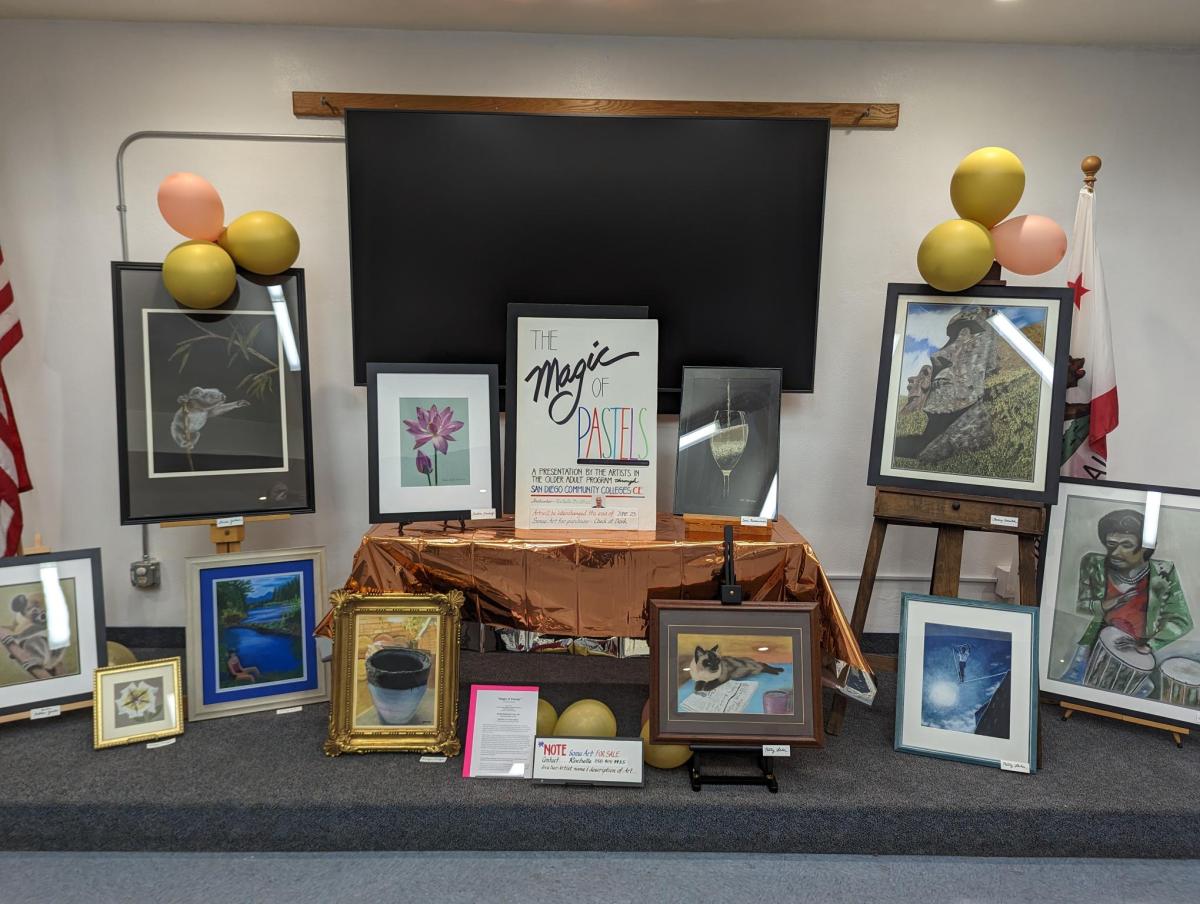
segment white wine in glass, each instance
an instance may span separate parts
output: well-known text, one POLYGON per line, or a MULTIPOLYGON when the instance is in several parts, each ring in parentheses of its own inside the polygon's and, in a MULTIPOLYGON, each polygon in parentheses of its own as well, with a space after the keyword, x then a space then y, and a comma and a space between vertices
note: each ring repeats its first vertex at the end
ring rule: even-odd
POLYGON ((710 439, 710 449, 714 460, 723 477, 723 491, 722 498, 727 498, 729 493, 729 479, 732 472, 739 462, 748 443, 749 429, 745 412, 727 407, 724 411, 715 412, 713 423, 714 431, 710 439))

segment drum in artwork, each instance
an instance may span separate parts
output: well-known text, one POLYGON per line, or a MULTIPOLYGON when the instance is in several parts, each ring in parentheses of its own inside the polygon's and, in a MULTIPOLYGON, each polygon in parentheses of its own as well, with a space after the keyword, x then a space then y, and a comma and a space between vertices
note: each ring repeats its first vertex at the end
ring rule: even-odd
POLYGON ((1200 662, 1185 657, 1176 657, 1165 660, 1162 664, 1160 672, 1159 699, 1163 702, 1193 708, 1200 708, 1200 662))
POLYGON ((1138 689, 1154 669, 1154 657, 1148 653, 1142 653, 1133 648, 1133 638, 1112 625, 1102 629, 1089 659, 1083 682, 1086 686, 1127 695, 1135 695, 1138 689))

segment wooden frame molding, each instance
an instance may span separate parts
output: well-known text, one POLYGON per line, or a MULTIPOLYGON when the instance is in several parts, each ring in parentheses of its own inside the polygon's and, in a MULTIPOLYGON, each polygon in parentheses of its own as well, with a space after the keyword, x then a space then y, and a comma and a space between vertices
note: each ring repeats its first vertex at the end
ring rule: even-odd
POLYGON ((346 108, 421 111, 522 113, 564 115, 661 116, 703 116, 757 118, 828 118, 833 129, 895 129, 899 122, 899 104, 862 102, 778 102, 506 97, 295 91, 293 95, 293 114, 298 117, 340 118, 346 108))

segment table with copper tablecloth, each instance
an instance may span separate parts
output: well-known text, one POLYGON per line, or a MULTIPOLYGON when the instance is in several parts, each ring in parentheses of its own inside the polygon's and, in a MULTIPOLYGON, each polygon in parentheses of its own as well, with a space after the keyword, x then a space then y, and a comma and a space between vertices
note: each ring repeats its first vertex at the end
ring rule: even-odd
MULTIPOLYGON (((681 517, 660 513, 654 534, 614 536, 605 532, 517 532, 511 518, 474 522, 464 531, 456 523, 426 522, 405 525, 401 534, 394 523, 375 525, 363 538, 345 586, 350 591, 443 592, 458 588, 468 597, 463 617, 494 626, 513 627, 554 635, 589 637, 645 637, 645 606, 649 598, 716 600, 723 561, 723 541, 717 534, 689 535, 681 517)), ((820 605, 826 678, 844 689, 851 675, 860 691, 847 690, 851 696, 873 697, 871 673, 812 546, 782 517, 773 524, 770 539, 734 541, 736 575, 748 601, 817 601, 820 605)))

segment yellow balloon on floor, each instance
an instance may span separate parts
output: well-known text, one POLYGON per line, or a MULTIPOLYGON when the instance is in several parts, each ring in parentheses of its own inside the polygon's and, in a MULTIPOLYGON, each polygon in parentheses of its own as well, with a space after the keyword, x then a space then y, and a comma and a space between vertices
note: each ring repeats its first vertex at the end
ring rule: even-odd
POLYGON ((649 721, 642 723, 640 734, 644 742, 643 749, 643 756, 646 763, 659 769, 673 769, 685 764, 691 759, 692 752, 688 746, 672 744, 654 744, 649 741, 649 721))
POLYGON ((571 704, 559 716, 554 729, 554 735, 562 737, 615 737, 617 732, 616 718, 608 706, 597 700, 591 699, 584 699, 571 704))
POLYGON ((299 254, 300 244, 298 234, 290 222, 278 214, 267 211, 253 211, 242 215, 229 224, 218 239, 218 243, 225 248, 240 267, 260 275, 272 275, 280 273, 292 266, 299 254))
POLYGON ((1020 200, 1025 186, 1026 176, 1021 160, 1010 151, 999 147, 985 147, 972 152, 960 162, 952 177, 950 191, 952 203, 961 218, 977 221, 988 229, 1000 222, 1012 212, 1020 200))
POLYGON ((233 293, 236 287, 236 270, 232 259, 223 249, 210 242, 197 240, 185 242, 172 249, 164 260, 162 270, 163 283, 171 296, 183 306, 199 309, 209 309, 224 303, 233 293))
POLYGON ((994 260, 994 245, 990 232, 976 221, 958 219, 944 222, 935 227, 926 235, 918 249, 917 258, 918 269, 927 283, 940 291, 951 292, 960 291, 976 284, 986 275, 994 260))
POLYGON ((558 714, 554 707, 546 700, 539 697, 538 702, 536 721, 536 732, 538 736, 549 736, 553 734, 558 718, 558 714))
POLYGON ((125 646, 119 643, 111 641, 106 641, 107 655, 108 666, 132 664, 138 659, 135 654, 125 646))

